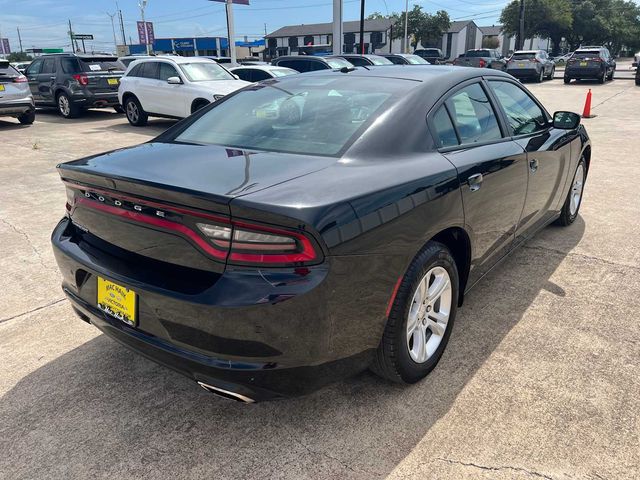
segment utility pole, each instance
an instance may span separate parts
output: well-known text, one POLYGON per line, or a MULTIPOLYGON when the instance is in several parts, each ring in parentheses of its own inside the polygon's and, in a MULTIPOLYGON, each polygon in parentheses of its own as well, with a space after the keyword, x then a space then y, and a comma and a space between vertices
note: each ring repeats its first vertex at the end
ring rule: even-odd
POLYGON ((525 40, 524 35, 525 26, 524 28, 525 6, 525 0, 520 0, 519 19, 519 27, 518 34, 516 38, 516 44, 515 46, 516 50, 522 50, 525 40))
POLYGON ((75 53, 77 49, 77 44, 74 48, 74 38, 72 26, 70 18, 68 21, 69 25, 69 34, 71 42, 71 51, 75 53))
POLYGON ((23 53, 23 46, 20 31, 18 26, 17 29, 17 33, 19 41, 20 49, 21 53, 23 53))
POLYGON ((266 38, 267 35, 267 25, 268 24, 264 23, 264 32, 266 38))
POLYGON ((228 38, 229 50, 232 64, 236 64, 236 51, 234 37, 235 39, 234 31, 233 8, 233 4, 232 0, 226 0, 226 8, 227 24, 228 38))
POLYGON ((144 11, 147 5, 148 1, 149 0, 140 0, 140 3, 138 5, 141 11, 141 16, 143 27, 143 39, 146 46, 146 51, 148 56, 151 52, 150 45, 148 39, 147 31, 147 27, 144 14, 144 11))
POLYGON ((334 55, 339 55, 343 54, 343 39, 344 41, 343 32, 343 0, 333 0, 333 16, 332 47, 334 55))
POLYGON ((365 54, 364 30, 364 20, 365 4, 365 0, 361 0, 360 19, 360 52, 361 54, 365 54))
POLYGON ((404 42, 403 49, 403 53, 407 53, 409 49, 408 46, 408 0, 406 0, 405 7, 405 13, 404 32, 404 36, 403 38, 404 42))
POLYGON ((121 34, 123 43, 123 45, 127 45, 126 35, 125 33, 123 17, 121 9, 119 9, 118 1, 116 1, 116 8, 118 12, 120 29, 121 34))
POLYGON ((107 12, 106 13, 110 18, 112 27, 113 37, 115 52, 117 55, 117 42, 116 35, 115 31, 114 18, 117 14, 117 12, 116 11, 113 15, 107 12))

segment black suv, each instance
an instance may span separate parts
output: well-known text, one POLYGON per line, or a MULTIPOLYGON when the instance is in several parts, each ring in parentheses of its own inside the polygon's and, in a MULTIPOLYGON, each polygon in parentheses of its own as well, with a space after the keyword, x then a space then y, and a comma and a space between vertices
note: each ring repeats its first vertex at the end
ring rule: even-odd
POLYGON ((272 61, 272 65, 276 65, 281 67, 285 67, 293 69, 301 73, 320 70, 339 69, 347 67, 348 68, 353 68, 352 64, 343 58, 339 57, 326 57, 305 55, 280 56, 272 61))
POLYGON ((68 53, 62 54, 45 55, 34 60, 25 71, 26 76, 37 107, 50 107, 55 106, 63 117, 68 118, 78 117, 86 108, 107 107, 113 107, 118 113, 122 112, 118 99, 118 88, 121 77, 126 69, 116 56, 104 55, 84 55, 68 53))
POLYGON ((616 63, 607 48, 600 46, 595 46, 591 47, 582 47, 576 50, 567 62, 564 75, 564 83, 567 84, 573 79, 596 79, 602 84, 609 80, 613 79, 616 67, 616 63))
POLYGON ((431 64, 444 64, 446 59, 441 49, 435 48, 424 48, 420 49, 415 49, 414 54, 419 56, 426 60, 431 64))

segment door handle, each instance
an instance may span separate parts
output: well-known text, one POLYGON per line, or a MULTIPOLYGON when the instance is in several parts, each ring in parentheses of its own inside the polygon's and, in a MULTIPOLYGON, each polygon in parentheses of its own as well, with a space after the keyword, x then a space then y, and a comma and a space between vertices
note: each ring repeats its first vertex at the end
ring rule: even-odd
POLYGON ((531 172, 534 173, 537 171, 538 167, 538 160, 536 159, 530 159, 529 162, 529 167, 531 172))
POLYGON ((480 173, 472 175, 468 178, 468 182, 470 189, 471 192, 477 191, 481 186, 483 179, 483 175, 480 173))

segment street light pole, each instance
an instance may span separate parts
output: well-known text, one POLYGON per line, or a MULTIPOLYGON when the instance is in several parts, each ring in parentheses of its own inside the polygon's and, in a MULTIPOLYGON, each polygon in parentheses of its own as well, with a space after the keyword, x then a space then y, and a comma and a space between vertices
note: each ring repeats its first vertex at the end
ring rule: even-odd
POLYGON ((333 54, 336 55, 343 55, 343 11, 343 0, 333 0, 333 42, 332 40, 333 54))
POLYGON ((516 46, 516 50, 520 50, 523 49, 525 39, 524 36, 524 27, 525 5, 525 0, 520 0, 519 17, 519 32, 517 37, 516 46))
POLYGON ((228 36, 229 50, 232 64, 236 64, 236 51, 234 37, 235 37, 234 32, 233 7, 233 0, 226 0, 227 27, 228 32, 228 36))
POLYGON ((112 26, 113 37, 115 52, 117 56, 118 51, 117 50, 117 42, 115 30, 114 19, 118 12, 111 14, 107 12, 106 11, 107 14, 110 18, 112 26))

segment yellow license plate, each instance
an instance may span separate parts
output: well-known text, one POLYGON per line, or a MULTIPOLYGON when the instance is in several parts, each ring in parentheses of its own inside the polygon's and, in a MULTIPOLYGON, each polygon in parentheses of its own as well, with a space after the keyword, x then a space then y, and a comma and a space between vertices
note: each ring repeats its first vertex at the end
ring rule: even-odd
POLYGON ((0 91, 5 91, 5 86, 1 84, 0 85, 0 91))
POLYGON ((135 292, 108 280, 98 277, 97 290, 97 304, 99 309, 120 320, 130 325, 135 326, 136 322, 136 312, 137 296, 135 292))
POLYGON ((580 66, 585 67, 588 65, 588 62, 584 61, 585 62, 580 62, 580 66))
POLYGON ((518 66, 522 68, 523 67, 526 65, 523 63, 519 63, 518 66))
POLYGON ((111 78, 107 79, 109 85, 118 85, 118 79, 116 78, 111 78))

